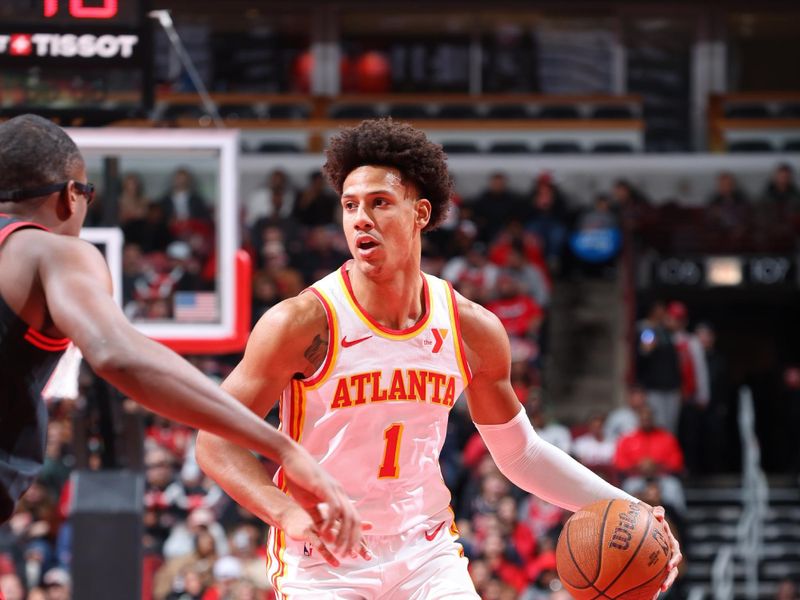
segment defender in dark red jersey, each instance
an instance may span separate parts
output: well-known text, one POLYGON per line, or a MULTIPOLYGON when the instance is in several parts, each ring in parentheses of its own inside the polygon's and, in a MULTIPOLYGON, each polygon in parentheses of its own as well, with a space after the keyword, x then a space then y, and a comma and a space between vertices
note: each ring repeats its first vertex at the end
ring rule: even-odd
POLYGON ((349 554, 358 547, 362 529, 359 518, 339 484, 326 474, 305 450, 222 390, 173 352, 135 331, 111 298, 110 274, 97 248, 77 238, 95 188, 86 181, 85 163, 74 141, 55 124, 34 115, 22 115, 0 125, 0 523, 11 515, 16 501, 35 478, 43 461, 47 415, 41 394, 62 352, 72 339, 94 371, 140 404, 169 418, 218 434, 278 461, 309 507, 324 502, 330 510, 315 512, 316 522, 309 516, 305 539, 314 540, 319 532, 349 554))

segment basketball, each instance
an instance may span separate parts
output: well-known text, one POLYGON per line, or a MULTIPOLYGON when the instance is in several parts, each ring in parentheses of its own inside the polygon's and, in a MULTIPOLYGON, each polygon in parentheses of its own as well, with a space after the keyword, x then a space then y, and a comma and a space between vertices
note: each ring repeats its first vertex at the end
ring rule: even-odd
POLYGON ((623 500, 605 500, 594 503, 579 510, 566 522, 557 544, 557 570, 562 583, 568 592, 577 600, 598 598, 628 600, 651 600, 669 573, 666 568, 672 553, 664 526, 656 520, 651 511, 639 504, 623 500))

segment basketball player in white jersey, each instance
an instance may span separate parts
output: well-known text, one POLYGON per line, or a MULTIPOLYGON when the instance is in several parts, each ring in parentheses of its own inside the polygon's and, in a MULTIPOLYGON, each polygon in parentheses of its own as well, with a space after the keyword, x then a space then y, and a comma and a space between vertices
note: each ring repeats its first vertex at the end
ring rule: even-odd
MULTIPOLYGON (((254 456, 221 438, 202 432, 196 447, 199 463, 234 499, 269 523, 281 523, 282 530, 273 526, 268 543, 270 577, 279 597, 295 599, 477 599, 453 522, 449 493, 440 474, 439 459, 451 407, 465 389, 470 414, 500 470, 519 487, 570 510, 607 498, 631 498, 537 436, 510 386, 510 344, 500 321, 491 313, 454 292, 449 283, 420 271, 422 232, 436 226, 446 214, 452 191, 444 153, 419 130, 387 120, 376 120, 342 132, 330 143, 324 172, 341 197, 344 230, 353 259, 300 294, 271 308, 255 327, 242 361, 222 386, 258 414, 265 415, 280 396, 281 426, 342 483, 364 520, 373 524, 361 556, 335 556, 319 542, 313 546, 301 536, 309 517, 287 494, 280 471, 273 484, 254 456)), ((664 589, 674 581, 681 552, 673 536, 673 555, 664 589)), ((654 509, 658 519, 663 520, 663 508, 654 509)))

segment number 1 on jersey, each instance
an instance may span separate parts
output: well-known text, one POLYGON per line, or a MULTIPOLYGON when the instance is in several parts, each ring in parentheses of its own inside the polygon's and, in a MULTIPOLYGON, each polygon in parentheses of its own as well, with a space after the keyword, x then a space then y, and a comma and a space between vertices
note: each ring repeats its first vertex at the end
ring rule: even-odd
POLYGON ((400 444, 403 431, 403 423, 394 423, 384 430, 383 435, 385 443, 383 458, 378 474, 378 478, 399 478, 399 456, 400 444))

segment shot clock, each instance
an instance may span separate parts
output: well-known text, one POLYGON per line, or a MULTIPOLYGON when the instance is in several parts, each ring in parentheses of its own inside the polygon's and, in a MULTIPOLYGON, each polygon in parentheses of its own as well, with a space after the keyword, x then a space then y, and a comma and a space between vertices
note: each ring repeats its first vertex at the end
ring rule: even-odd
POLYGON ((147 0, 3 0, 0 4, 0 116, 30 112, 62 117, 67 124, 79 118, 82 123, 98 124, 121 118, 139 116, 152 106, 152 68, 150 22, 146 18, 147 0))
POLYGON ((0 5, 0 22, 11 22, 17 25, 35 26, 52 25, 63 26, 100 27, 114 25, 135 28, 140 25, 143 16, 141 3, 137 0, 4 0, 0 5))

